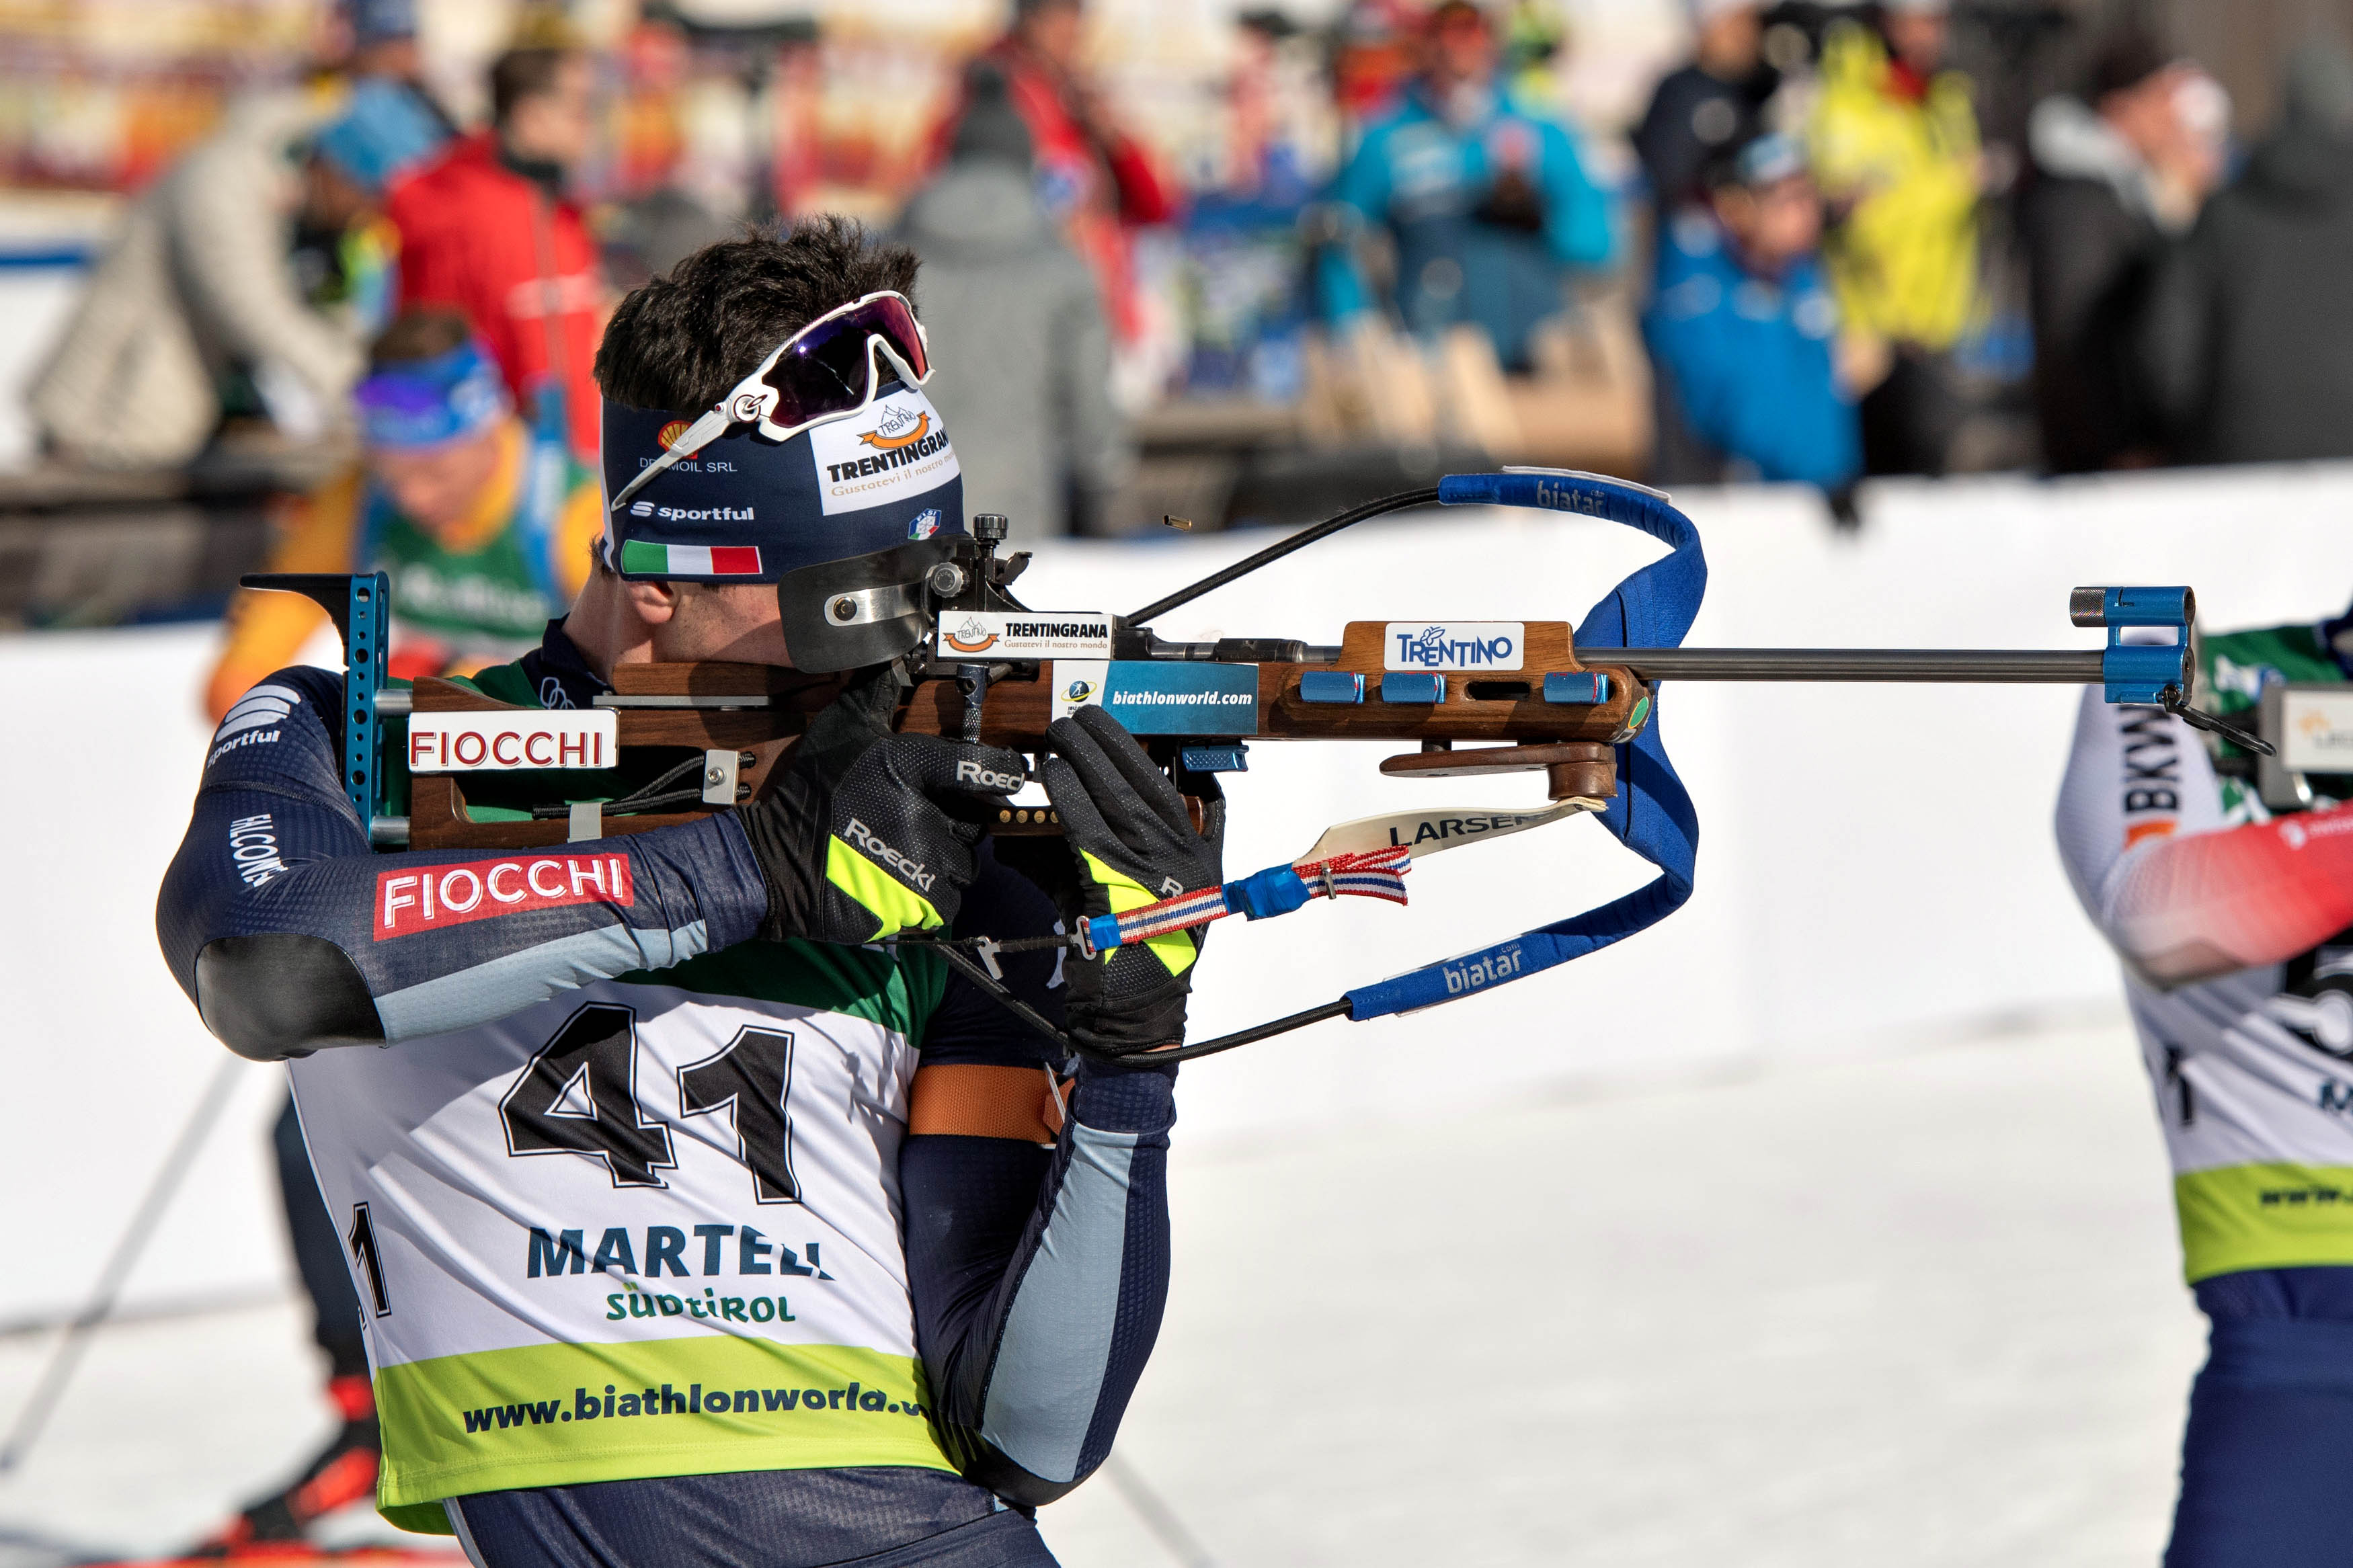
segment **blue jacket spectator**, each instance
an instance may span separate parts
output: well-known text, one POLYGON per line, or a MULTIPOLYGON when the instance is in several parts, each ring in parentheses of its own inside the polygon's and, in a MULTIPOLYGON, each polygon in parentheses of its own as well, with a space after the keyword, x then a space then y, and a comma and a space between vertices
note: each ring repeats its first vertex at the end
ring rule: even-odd
POLYGON ((1854 479, 1862 464, 1855 404, 1840 385, 1833 349, 1840 320, 1817 253, 1821 207, 1794 142, 1773 135, 1753 142, 1727 164, 1707 206, 1684 206, 1662 230, 1657 293, 1642 321, 1659 385, 1659 447, 1652 478, 1668 483, 1713 482, 1746 468, 1765 479, 1808 482, 1831 491, 1854 479))
MULTIPOLYGON (((1398 252, 1397 308, 1408 331, 1430 335, 1460 321, 1475 322, 1488 332, 1505 368, 1525 369, 1531 331, 1539 321, 1564 310, 1562 286, 1567 268, 1604 264, 1614 248, 1609 202, 1587 176, 1571 139, 1560 125, 1513 102, 1495 81, 1498 53, 1492 27, 1482 11, 1460 0, 1436 7, 1424 29, 1422 73, 1398 112, 1369 128, 1329 194, 1347 225, 1389 229, 1398 252)), ((1337 324, 1376 305, 1345 237, 1324 251, 1318 265, 1318 293, 1325 318, 1337 324)))

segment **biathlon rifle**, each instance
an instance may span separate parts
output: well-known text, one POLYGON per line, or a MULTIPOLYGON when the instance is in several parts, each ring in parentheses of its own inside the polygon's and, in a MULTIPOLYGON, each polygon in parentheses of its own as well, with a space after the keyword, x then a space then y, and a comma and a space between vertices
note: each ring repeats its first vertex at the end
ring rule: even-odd
MULTIPOLYGON (((1028 608, 1010 591, 1029 556, 999 553, 1007 520, 983 513, 969 534, 932 538, 786 574, 777 588, 791 669, 724 663, 622 666, 592 712, 515 708, 442 679, 389 689, 382 678, 390 593, 385 576, 252 575, 244 585, 305 593, 327 607, 344 640, 346 792, 380 847, 514 849, 667 826, 757 797, 787 749, 850 670, 898 660, 910 679, 896 727, 1039 753, 1050 722, 1084 704, 1105 705, 1198 805, 1215 773, 1243 769, 1251 741, 1380 740, 1413 746, 1379 764, 1388 775, 1442 780, 1528 771, 1546 774, 1547 805, 1532 809, 1407 812, 1336 825, 1297 861, 1194 894, 1085 922, 1071 936, 997 942, 913 933, 1044 1032, 1063 1037, 997 984, 996 952, 1065 943, 1084 954, 1235 913, 1255 920, 1343 893, 1404 900, 1403 877, 1414 858, 1588 813, 1659 871, 1656 880, 1614 902, 1346 993, 1338 999, 1159 1058, 1202 1057, 1334 1016, 1364 1020, 1493 988, 1617 942, 1670 914, 1691 892, 1698 825, 1656 723, 1658 688, 1670 680, 2097 683, 2108 702, 2154 705, 2261 753, 2269 745, 2189 708, 2193 597, 2189 587, 2076 587, 2069 599, 2073 625, 2108 629, 2106 647, 2077 650, 1712 649, 1681 647, 1705 586, 1698 532, 1661 491, 1567 469, 1506 468, 1387 497, 1320 522, 1125 616, 1028 608), (1266 637, 1171 643, 1152 631, 1155 618, 1360 521, 1428 504, 1525 507, 1611 521, 1649 532, 1670 552, 1620 582, 1579 621, 1349 622, 1336 646, 1266 637), (638 786, 604 802, 565 803, 557 773, 617 767, 638 786), (515 805, 535 784, 552 803, 515 805), (2126 641, 2143 627, 2170 642, 2126 641)), ((1051 808, 1008 805, 987 826, 1000 837, 1059 833, 1051 808)))

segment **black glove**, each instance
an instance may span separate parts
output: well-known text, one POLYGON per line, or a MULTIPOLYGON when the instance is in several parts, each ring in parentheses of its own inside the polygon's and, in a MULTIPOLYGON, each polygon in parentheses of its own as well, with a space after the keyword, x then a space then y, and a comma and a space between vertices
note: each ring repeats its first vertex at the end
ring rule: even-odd
MULTIPOLYGON (((1204 831, 1194 829, 1183 795, 1118 721, 1099 707, 1083 707, 1047 730, 1053 754, 1045 761, 1040 774, 1063 826, 1069 853, 1062 862, 1064 875, 1050 885, 1073 920, 1118 912, 1221 883, 1222 800, 1212 795, 1204 831)), ((1066 961, 1068 1026, 1073 1037, 1089 1045, 1118 1051, 1181 1041, 1194 964, 1204 931, 1197 927, 1109 952, 1092 961, 1066 961)))
POLYGON ((906 681, 895 664, 867 672, 817 715, 785 763, 771 793, 737 811, 768 888, 769 911, 759 936, 856 945, 952 922, 975 872, 974 849, 985 821, 1026 783, 1026 762, 1018 752, 928 736, 894 733, 889 727, 906 681))

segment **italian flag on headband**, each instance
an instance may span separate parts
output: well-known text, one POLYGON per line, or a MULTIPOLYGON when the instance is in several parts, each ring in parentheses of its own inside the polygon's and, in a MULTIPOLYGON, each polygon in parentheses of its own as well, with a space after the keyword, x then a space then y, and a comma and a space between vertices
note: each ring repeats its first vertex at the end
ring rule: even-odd
POLYGON ((627 541, 622 544, 620 568, 621 572, 680 577, 759 575, 762 570, 760 552, 756 546, 696 546, 627 541))

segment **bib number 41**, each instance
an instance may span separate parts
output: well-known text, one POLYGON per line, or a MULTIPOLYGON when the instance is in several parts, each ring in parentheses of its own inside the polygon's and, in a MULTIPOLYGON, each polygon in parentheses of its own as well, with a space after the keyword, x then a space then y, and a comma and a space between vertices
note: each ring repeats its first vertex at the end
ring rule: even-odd
MULTIPOLYGON (((665 1186, 661 1172, 677 1167, 670 1126, 645 1106, 638 1078, 641 1055, 632 1008, 594 1003, 578 1010, 516 1078, 499 1105, 511 1157, 566 1152, 603 1162, 616 1188, 665 1186)), ((730 1112, 740 1158, 753 1175, 757 1203, 797 1203, 788 1111, 794 1037, 786 1031, 745 1026, 720 1052, 679 1070, 679 1102, 682 1117, 730 1112)))

